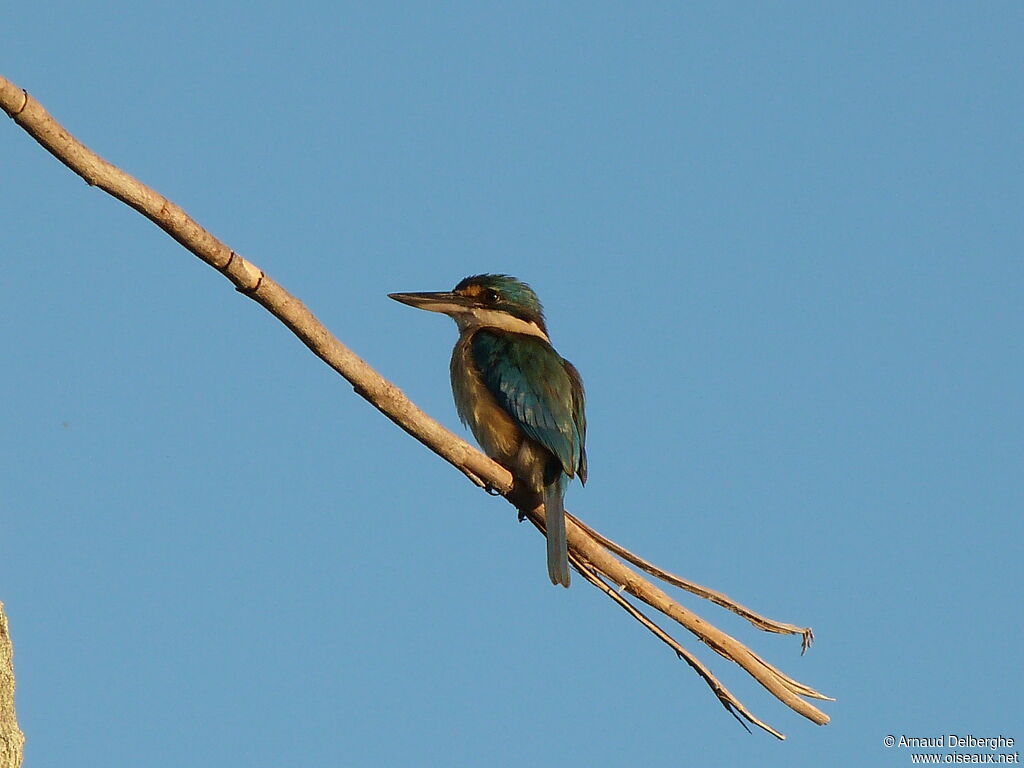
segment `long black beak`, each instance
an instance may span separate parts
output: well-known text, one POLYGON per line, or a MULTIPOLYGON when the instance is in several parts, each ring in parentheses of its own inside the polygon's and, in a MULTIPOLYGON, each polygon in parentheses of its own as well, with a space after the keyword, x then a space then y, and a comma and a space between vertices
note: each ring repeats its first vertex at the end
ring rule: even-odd
POLYGON ((452 292, 418 292, 416 293, 394 293, 388 294, 389 298, 413 307, 425 310, 449 314, 463 309, 471 305, 473 300, 452 292))

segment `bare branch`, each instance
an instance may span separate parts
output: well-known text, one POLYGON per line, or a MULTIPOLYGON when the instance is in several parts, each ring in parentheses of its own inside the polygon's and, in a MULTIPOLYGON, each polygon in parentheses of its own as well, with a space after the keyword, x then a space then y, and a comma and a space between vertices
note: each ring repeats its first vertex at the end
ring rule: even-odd
MULTIPOLYGON (((543 532, 545 511, 518 494, 510 473, 432 419, 337 339, 301 303, 261 270, 217 239, 172 202, 91 151, 58 124, 36 99, 0 76, 0 105, 25 131, 75 173, 145 215, 196 256, 226 276, 240 292, 257 302, 283 322, 306 346, 352 384, 355 391, 415 438, 461 471, 477 485, 500 492, 543 532)), ((566 534, 574 565, 589 583, 601 590, 693 667, 729 711, 782 739, 782 734, 751 715, 699 661, 608 584, 614 584, 681 625, 716 652, 740 665, 783 703, 817 724, 828 723, 828 717, 803 698, 829 698, 790 678, 742 644, 671 599, 664 591, 617 559, 616 554, 670 585, 680 587, 737 613, 762 630, 803 635, 805 651, 812 636, 810 629, 766 619, 720 594, 664 571, 606 538, 569 515, 566 534)))
POLYGON ((354 390, 400 426, 463 472, 480 487, 488 485, 502 492, 510 490, 513 482, 508 471, 447 430, 409 401, 399 389, 379 375, 366 363, 332 335, 306 307, 256 266, 235 252, 192 219, 177 205, 94 153, 56 122, 37 100, 0 76, 0 106, 27 132, 48 151, 89 184, 98 187, 144 215, 200 259, 220 272, 234 284, 237 290, 263 306, 286 325, 310 350, 351 383, 354 390))

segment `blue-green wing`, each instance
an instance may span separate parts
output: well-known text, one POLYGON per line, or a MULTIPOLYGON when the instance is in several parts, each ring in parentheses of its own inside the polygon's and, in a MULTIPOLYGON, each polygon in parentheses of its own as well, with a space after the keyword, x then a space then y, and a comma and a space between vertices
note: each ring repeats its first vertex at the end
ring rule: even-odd
POLYGON ((498 333, 482 328, 472 337, 471 348, 473 359, 487 388, 527 435, 545 447, 559 460, 566 475, 572 477, 578 474, 583 482, 586 478, 584 395, 578 372, 541 338, 525 334, 498 333))
POLYGON ((572 382, 573 402, 573 414, 579 437, 579 459, 577 473, 582 484, 586 484, 587 476, 586 435, 587 426, 585 412, 585 393, 580 374, 573 364, 563 358, 563 362, 572 382))

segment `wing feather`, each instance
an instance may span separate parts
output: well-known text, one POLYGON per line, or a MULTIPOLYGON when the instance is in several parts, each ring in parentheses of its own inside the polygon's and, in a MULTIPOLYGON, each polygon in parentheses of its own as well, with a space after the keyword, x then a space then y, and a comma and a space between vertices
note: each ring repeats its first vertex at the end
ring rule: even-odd
POLYGON ((471 352, 484 384, 496 399, 528 436, 545 447, 559 460, 566 475, 570 477, 578 475, 585 482, 586 474, 584 395, 581 380, 575 368, 561 357, 544 339, 526 334, 494 332, 485 328, 476 332, 471 341, 471 352))

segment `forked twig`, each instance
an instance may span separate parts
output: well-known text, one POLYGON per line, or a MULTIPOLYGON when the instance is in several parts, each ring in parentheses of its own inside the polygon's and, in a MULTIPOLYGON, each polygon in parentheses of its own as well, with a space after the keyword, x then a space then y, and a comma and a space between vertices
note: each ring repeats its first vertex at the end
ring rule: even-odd
POLYGON ((702 663, 652 620, 625 599, 579 556, 571 553, 570 561, 579 573, 589 582, 604 593, 675 652, 679 658, 685 661, 698 675, 702 677, 728 712, 733 715, 744 728, 749 731, 744 719, 760 727, 780 739, 785 739, 784 735, 751 714, 746 708, 702 663))
POLYGON ((662 569, 630 551, 591 528, 579 519, 569 515, 578 525, 610 551, 659 579, 712 602, 745 618, 754 626, 765 631, 781 634, 802 634, 802 655, 809 649, 813 641, 813 631, 808 627, 799 627, 792 624, 776 621, 763 616, 734 601, 724 594, 685 579, 662 569))
MULTIPOLYGON (((361 396, 416 439, 457 468, 478 486, 498 491, 515 504, 514 482, 510 473, 432 419, 330 333, 306 307, 261 270, 208 232, 174 203, 105 160, 73 137, 31 96, 0 75, 0 105, 17 124, 72 171, 143 214, 199 258, 223 274, 244 294, 275 315, 315 354, 345 378, 361 396)), ((573 562, 585 579, 610 597, 640 623, 667 644, 699 674, 730 712, 782 739, 782 734, 751 715, 705 666, 610 585, 615 585, 679 624, 719 654, 741 666, 777 698, 798 713, 819 724, 828 723, 828 716, 804 699, 829 699, 817 691, 790 678, 736 640, 670 598, 662 589, 627 566, 620 557, 666 583, 697 594, 735 612, 765 631, 803 634, 805 651, 812 637, 810 630, 766 619, 721 595, 663 570, 618 545, 570 516, 567 521, 567 538, 573 562)), ((519 509, 543 531, 544 509, 519 509)))

